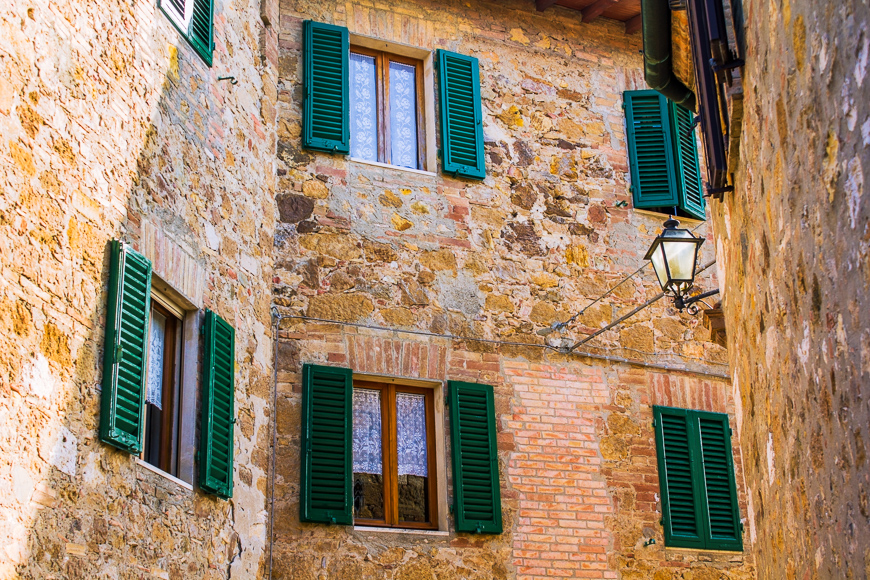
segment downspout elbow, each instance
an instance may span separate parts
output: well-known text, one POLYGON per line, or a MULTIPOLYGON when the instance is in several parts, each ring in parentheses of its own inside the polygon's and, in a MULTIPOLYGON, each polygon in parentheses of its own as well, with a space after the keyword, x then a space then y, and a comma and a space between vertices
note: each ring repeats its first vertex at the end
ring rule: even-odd
POLYGON ((672 60, 671 35, 671 15, 668 0, 641 0, 643 42, 644 72, 645 80, 649 86, 671 100, 692 111, 697 111, 697 105, 694 92, 675 76, 673 71, 672 60))

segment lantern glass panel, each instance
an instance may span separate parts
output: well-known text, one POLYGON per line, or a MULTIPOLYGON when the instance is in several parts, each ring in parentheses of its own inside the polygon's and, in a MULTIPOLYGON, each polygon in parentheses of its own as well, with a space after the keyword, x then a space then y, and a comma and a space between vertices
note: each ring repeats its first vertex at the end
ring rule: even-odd
POLYGON ((662 241, 662 247, 666 258, 671 280, 676 281, 691 281, 693 278, 697 245, 691 235, 687 231, 684 235, 678 236, 685 239, 678 241, 662 241))
POLYGON ((662 288, 665 289, 668 283, 668 273, 665 264, 665 259, 662 247, 660 246, 651 254, 650 259, 652 262, 655 273, 662 288))

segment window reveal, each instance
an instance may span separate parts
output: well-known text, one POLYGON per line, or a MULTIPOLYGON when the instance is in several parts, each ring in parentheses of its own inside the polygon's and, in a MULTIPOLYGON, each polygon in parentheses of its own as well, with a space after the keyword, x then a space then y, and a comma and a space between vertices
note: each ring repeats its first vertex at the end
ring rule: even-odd
POLYGON ((178 475, 178 454, 180 379, 181 320, 167 308, 152 298, 146 388, 144 448, 142 459, 148 463, 174 476, 178 475))
POLYGON ((422 86, 422 66, 419 61, 359 47, 352 47, 350 55, 350 153, 352 157, 363 160, 380 162, 407 168, 418 169, 423 168, 422 95, 418 88, 422 86))
POLYGON ((435 487, 433 460, 433 430, 434 402, 431 390, 356 381, 353 392, 353 500, 356 523, 403 527, 433 528, 437 526, 434 501, 435 487))

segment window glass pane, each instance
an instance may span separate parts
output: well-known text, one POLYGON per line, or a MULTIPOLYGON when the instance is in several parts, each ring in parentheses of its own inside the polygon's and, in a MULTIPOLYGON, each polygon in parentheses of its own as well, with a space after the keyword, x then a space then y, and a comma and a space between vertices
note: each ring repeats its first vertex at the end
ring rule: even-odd
POLYGON ((389 76, 390 126, 391 150, 390 160, 393 165, 416 169, 418 168, 417 157, 417 126, 416 103, 416 66, 393 62, 389 62, 389 76))
POLYGON ((375 57, 350 53, 350 153, 352 157, 373 161, 378 161, 376 76, 375 57))
POLYGON ((164 366, 164 357, 166 333, 166 317, 155 310, 152 310, 150 328, 146 402, 152 404, 158 409, 162 409, 163 372, 164 366))
POLYGON ((355 388, 353 392, 353 460, 354 482, 353 492, 355 517, 359 518, 380 520, 384 520, 384 490, 382 460, 382 438, 381 391, 355 388))
POLYGON ((398 494, 399 520, 407 522, 425 522, 429 521, 428 506, 428 468, 425 397, 418 394, 396 393, 397 458, 398 468, 398 494))

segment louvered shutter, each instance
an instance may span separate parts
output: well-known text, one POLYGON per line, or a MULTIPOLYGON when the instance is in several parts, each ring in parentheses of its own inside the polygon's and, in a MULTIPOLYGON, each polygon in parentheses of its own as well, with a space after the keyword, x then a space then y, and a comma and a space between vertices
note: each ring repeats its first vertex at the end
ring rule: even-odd
POLYGON ((448 385, 453 473, 454 513, 456 531, 463 532, 500 534, 502 530, 500 491, 493 386, 466 382, 450 381, 448 385))
POLYGON ((441 119, 442 165, 444 173, 480 180, 485 178, 483 126, 478 60, 472 57, 454 53, 439 49, 437 55, 438 61, 441 119))
POLYGON ((160 7, 209 67, 212 65, 214 45, 213 38, 214 23, 213 12, 213 0, 160 0, 160 7))
POLYGON ((188 39, 197 52, 210 67, 212 65, 214 44, 213 39, 213 0, 185 0, 188 2, 193 2, 193 9, 188 31, 188 39))
POLYGON ((706 219, 700 167, 693 121, 694 116, 692 112, 673 102, 669 102, 672 116, 676 162, 679 191, 679 204, 681 208, 695 218, 702 220, 706 219))
POLYGON ((305 21, 303 26, 304 38, 304 65, 303 146, 312 149, 345 154, 349 153, 350 140, 349 135, 349 34, 347 28, 309 21, 305 21))
POLYGON ((110 269, 105 335, 101 403, 100 440, 134 455, 142 451, 142 411, 145 388, 152 266, 150 261, 124 243, 114 240, 111 244, 110 269))
POLYGON ((665 541, 666 546, 704 548, 704 525, 701 509, 701 498, 702 492, 694 472, 696 463, 700 464, 700 455, 689 412, 684 409, 674 409, 654 406, 654 415, 665 541))
POLYGON ((352 373, 350 369, 312 365, 303 366, 302 421, 302 447, 300 521, 349 525, 353 524, 352 495, 352 373))
POLYGON ((235 359, 234 328, 210 309, 205 313, 204 334, 204 354, 202 378, 201 434, 199 452, 200 475, 199 484, 202 489, 224 498, 232 498, 233 478, 234 429, 235 424, 234 401, 234 381, 235 359))
POLYGON ((696 412, 703 465, 702 476, 706 493, 704 497, 707 529, 709 533, 706 546, 708 549, 729 550, 742 550, 742 542, 737 494, 733 463, 728 415, 719 413, 696 412))
POLYGON ((626 131, 634 208, 659 208, 676 206, 678 202, 672 133, 667 99, 654 90, 624 92, 624 103, 626 114, 626 131))

